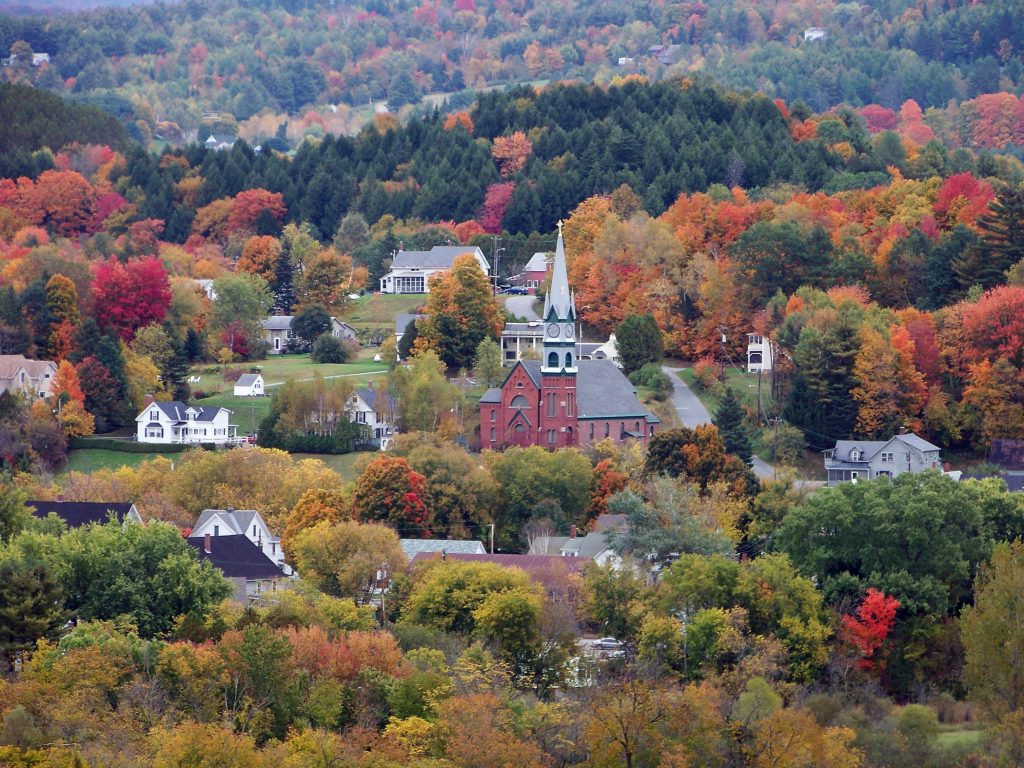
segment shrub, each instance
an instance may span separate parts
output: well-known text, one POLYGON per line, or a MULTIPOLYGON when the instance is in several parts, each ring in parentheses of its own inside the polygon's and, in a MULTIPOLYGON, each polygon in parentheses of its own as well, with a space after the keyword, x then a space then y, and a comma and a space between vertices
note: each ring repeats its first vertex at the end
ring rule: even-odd
POLYGON ((693 369, 695 379, 697 383, 702 389, 710 391, 724 378, 724 371, 720 363, 710 357, 706 356, 698 360, 693 369))
POLYGON ((311 355, 312 360, 317 363, 345 363, 349 358, 349 350, 342 340, 327 333, 318 337, 312 346, 311 355))
POLYGON ((648 363, 629 375, 629 381, 635 385, 647 387, 653 390, 653 395, 656 400, 661 401, 665 400, 672 391, 673 386, 669 378, 657 363, 648 363))
POLYGON ((805 445, 803 431, 787 423, 781 423, 776 426, 770 425, 763 430, 761 442, 770 447, 773 462, 788 466, 796 465, 803 452, 805 445))
POLYGON ((224 369, 223 374, 223 378, 225 382, 233 383, 238 381, 238 380, 243 374, 243 369, 239 367, 229 367, 224 369))

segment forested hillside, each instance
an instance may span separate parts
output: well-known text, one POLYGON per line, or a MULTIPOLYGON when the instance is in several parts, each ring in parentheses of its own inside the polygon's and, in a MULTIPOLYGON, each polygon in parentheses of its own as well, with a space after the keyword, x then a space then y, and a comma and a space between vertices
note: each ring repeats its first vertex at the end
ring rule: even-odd
POLYGON ((341 4, 331 0, 192 0, 182 2, 44 16, 12 14, 0 17, 0 51, 48 53, 48 64, 6 67, 3 74, 104 106, 127 122, 137 138, 179 141, 210 129, 209 120, 225 121, 255 143, 278 134, 293 141, 310 132, 353 132, 372 116, 371 102, 386 101, 392 110, 419 103, 424 94, 437 94, 455 108, 469 104, 479 89, 568 78, 605 83, 635 73, 654 79, 703 72, 733 88, 749 88, 790 103, 802 101, 821 112, 840 104, 894 108, 913 98, 924 110, 1000 92, 1019 95, 1024 75, 1024 23, 1015 0, 910 3, 903 0, 860 6, 834 2, 727 0, 720 2, 561 2, 474 0, 363 0, 341 4), (824 29, 824 39, 804 39, 808 28, 824 29))

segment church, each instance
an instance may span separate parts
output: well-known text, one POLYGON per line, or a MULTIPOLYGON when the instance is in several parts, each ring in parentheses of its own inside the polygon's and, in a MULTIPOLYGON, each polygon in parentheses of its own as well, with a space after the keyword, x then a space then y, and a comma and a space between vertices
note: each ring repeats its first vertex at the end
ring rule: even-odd
POLYGON ((519 360, 501 386, 489 389, 480 400, 481 428, 481 448, 499 450, 512 446, 538 445, 548 448, 581 447, 609 438, 616 442, 635 440, 646 443, 655 432, 659 419, 645 409, 638 399, 633 386, 618 367, 610 360, 581 360, 575 299, 569 287, 563 239, 560 222, 550 287, 543 312, 543 338, 540 360, 519 360))

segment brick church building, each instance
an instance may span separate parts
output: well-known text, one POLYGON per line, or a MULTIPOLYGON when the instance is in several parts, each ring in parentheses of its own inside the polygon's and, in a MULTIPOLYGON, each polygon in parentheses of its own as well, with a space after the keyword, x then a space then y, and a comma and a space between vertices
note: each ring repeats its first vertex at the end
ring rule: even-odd
POLYGON ((549 293, 546 297, 543 315, 544 333, 540 360, 518 361, 501 386, 489 389, 481 399, 481 447, 498 450, 515 445, 522 446, 537 445, 549 448, 584 446, 608 438, 616 442, 631 440, 648 442, 660 420, 645 409, 636 396, 634 388, 619 368, 609 360, 581 360, 579 354, 577 316, 574 296, 570 290, 560 223, 549 293))

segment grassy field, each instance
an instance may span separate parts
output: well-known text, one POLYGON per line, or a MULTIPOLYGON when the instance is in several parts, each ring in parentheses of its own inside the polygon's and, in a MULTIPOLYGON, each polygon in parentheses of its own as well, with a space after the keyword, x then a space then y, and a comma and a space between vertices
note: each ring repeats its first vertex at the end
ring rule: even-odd
POLYGON ((951 730, 937 734, 935 740, 936 746, 947 748, 951 747, 972 748, 979 745, 983 734, 983 730, 951 730))
POLYGON ((129 466, 133 467, 151 459, 161 456, 174 460, 181 457, 181 452, 169 453, 131 453, 102 449, 91 448, 87 449, 73 449, 68 452, 68 461, 58 474, 63 474, 74 471, 85 473, 91 473, 101 469, 116 469, 122 466, 129 466))
MULTIPOLYGON (((725 370, 725 380, 724 385, 732 388, 736 395, 744 405, 756 409, 758 385, 758 373, 749 373, 730 367, 725 370)), ((685 368, 677 372, 680 377, 700 399, 710 413, 714 414, 719 404, 720 393, 710 392, 697 385, 692 368, 685 368)), ((761 374, 761 397, 762 409, 772 411, 772 406, 769 374, 761 374)))
POLYGON ((402 313, 412 314, 422 305, 426 302, 426 296, 422 294, 368 294, 355 301, 342 319, 355 327, 378 328, 386 328, 393 329, 396 315, 402 313))
MULTIPOLYGON (((291 379, 311 379, 317 373, 326 378, 345 375, 352 376, 359 382, 369 382, 378 378, 371 374, 382 374, 387 371, 387 365, 371 360, 376 350, 362 350, 360 359, 354 362, 341 364, 317 364, 312 362, 308 355, 287 355, 269 356, 266 360, 237 364, 247 371, 251 368, 259 368, 267 386, 280 384, 291 379)), ((192 384, 193 390, 201 390, 208 393, 220 393, 233 391, 233 384, 224 381, 220 366, 208 364, 192 367, 190 375, 199 377, 199 382, 192 384)))

